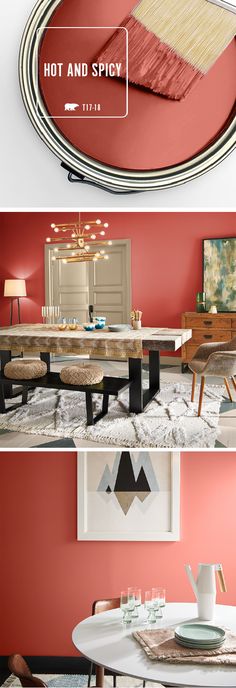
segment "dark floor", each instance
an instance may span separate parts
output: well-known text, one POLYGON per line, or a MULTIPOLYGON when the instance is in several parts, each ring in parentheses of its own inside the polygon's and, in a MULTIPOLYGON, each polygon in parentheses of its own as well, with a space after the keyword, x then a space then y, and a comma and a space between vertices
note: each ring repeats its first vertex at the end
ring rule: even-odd
MULTIPOLYGON (((82 657, 73 657, 31 656, 24 656, 31 669, 32 673, 41 674, 39 673, 48 674, 88 674, 89 668, 89 661, 82 657)), ((9 674, 7 663, 8 657, 4 656, 0 656, 0 687, 9 676, 9 674)))

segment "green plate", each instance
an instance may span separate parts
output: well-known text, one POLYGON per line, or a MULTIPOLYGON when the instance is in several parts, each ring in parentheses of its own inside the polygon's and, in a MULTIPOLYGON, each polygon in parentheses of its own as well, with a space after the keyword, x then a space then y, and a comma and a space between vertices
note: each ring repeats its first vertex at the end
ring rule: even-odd
POLYGON ((224 642, 224 640, 218 641, 219 642, 213 644, 201 643, 202 644, 197 643, 193 643, 185 641, 179 640, 176 636, 175 639, 176 643, 186 648, 198 650, 206 650, 211 651, 216 650, 222 646, 224 642))
POLYGON ((175 630, 175 637, 183 641, 200 644, 200 645, 205 644, 209 645, 219 642, 224 641, 225 637, 225 632, 222 628, 205 624, 186 624, 188 623, 177 626, 175 630))

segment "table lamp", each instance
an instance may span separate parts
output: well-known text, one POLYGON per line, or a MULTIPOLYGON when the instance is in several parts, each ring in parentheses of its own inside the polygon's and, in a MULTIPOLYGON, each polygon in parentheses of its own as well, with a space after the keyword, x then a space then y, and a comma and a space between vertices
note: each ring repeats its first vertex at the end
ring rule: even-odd
POLYGON ((13 323, 13 303, 14 299, 17 299, 18 313, 18 322, 21 323, 20 316, 20 298, 26 296, 26 283, 24 279, 6 279, 4 285, 4 297, 11 297, 10 306, 10 325, 14 324, 13 323))

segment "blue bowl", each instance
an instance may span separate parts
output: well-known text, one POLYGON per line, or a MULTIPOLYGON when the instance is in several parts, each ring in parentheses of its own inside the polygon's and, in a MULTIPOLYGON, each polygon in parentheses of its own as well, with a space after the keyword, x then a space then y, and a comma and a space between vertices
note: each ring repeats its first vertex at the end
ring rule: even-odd
POLYGON ((103 329, 105 326, 105 321, 101 320, 95 325, 95 329, 103 329))
POLYGON ((90 323, 86 324, 83 324, 83 327, 85 331, 92 331, 96 328, 95 327, 94 323, 90 323))

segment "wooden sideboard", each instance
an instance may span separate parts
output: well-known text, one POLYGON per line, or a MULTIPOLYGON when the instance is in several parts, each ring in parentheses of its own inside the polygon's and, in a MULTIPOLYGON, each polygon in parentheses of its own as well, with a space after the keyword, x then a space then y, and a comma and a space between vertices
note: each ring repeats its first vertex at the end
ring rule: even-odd
POLYGON ((188 362, 192 359, 199 345, 203 343, 218 341, 217 342, 230 340, 232 338, 236 335, 236 313, 219 313, 215 314, 191 312, 186 312, 182 314, 182 328, 192 328, 192 339, 182 346, 182 372, 184 372, 187 367, 188 362))

